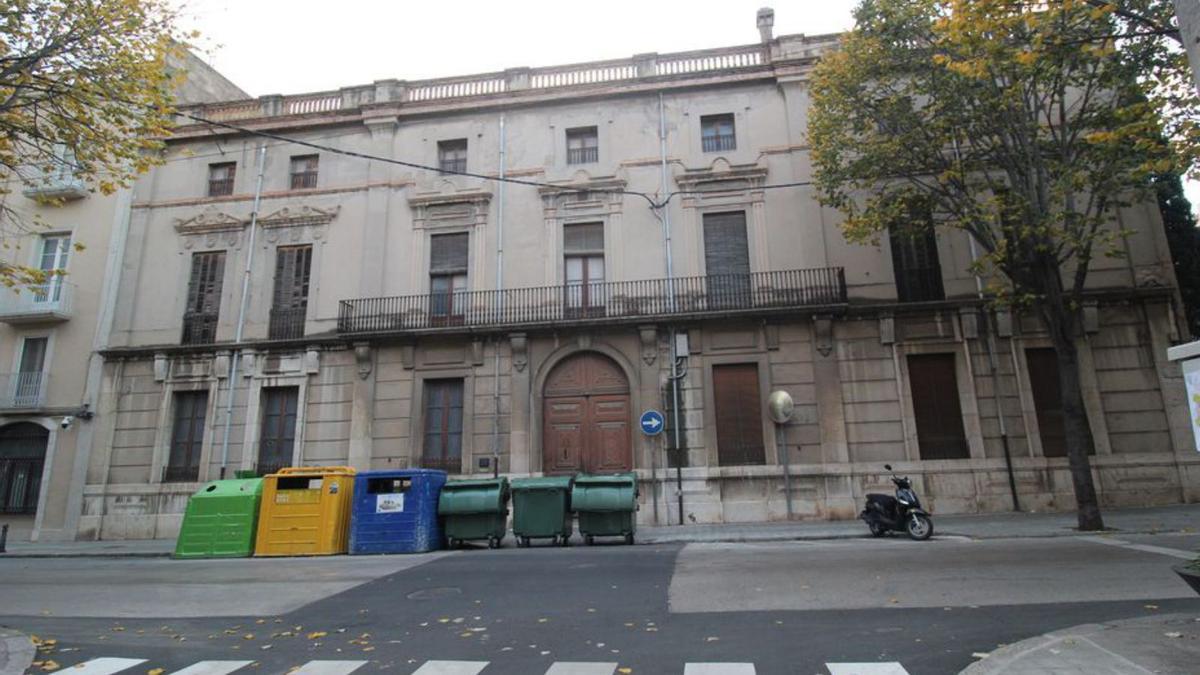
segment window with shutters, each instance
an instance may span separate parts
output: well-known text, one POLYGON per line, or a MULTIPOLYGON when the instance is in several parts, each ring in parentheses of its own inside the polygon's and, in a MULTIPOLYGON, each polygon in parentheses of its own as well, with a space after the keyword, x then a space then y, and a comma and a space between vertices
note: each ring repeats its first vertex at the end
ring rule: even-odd
POLYGON ((927 211, 911 213, 912 223, 889 227, 889 234, 897 294, 900 302, 943 301, 945 297, 936 240, 931 215, 927 211))
POLYGON ((468 143, 467 139, 453 139, 455 140, 439 141, 438 148, 439 168, 445 172, 467 172, 467 159, 468 143))
POLYGON ((746 307, 752 305, 750 271, 745 211, 722 213, 708 213, 703 215, 703 229, 706 277, 706 292, 709 308, 746 307))
POLYGON ((423 468, 439 469, 459 474, 462 470, 463 379, 425 380, 423 393, 424 423, 423 449, 420 463, 423 468))
POLYGON ((754 465, 765 465, 765 447, 763 441, 763 408, 760 403, 758 364, 738 364, 714 365, 712 378, 718 451, 718 462, 719 466, 754 465))
POLYGON ((1067 457, 1066 436, 1057 356, 1053 348, 1030 348, 1025 352, 1041 443, 1043 457, 1067 457))
POLYGON ((290 158, 290 186, 292 190, 317 188, 319 156, 315 154, 310 155, 294 156, 290 158))
POLYGON ((278 247, 277 251, 274 281, 274 292, 269 327, 269 339, 295 339, 303 336, 306 317, 311 270, 312 245, 278 247))
POLYGON ((193 253, 183 324, 182 344, 207 344, 215 341, 221 298, 225 256, 225 251, 214 251, 193 253))
POLYGON ((569 129, 566 130, 567 152, 567 164, 581 164, 594 163, 598 161, 598 130, 595 126, 569 129))
POLYGON ((964 429, 956 375, 954 354, 921 354, 907 356, 908 375, 917 431, 920 458, 928 460, 945 459, 969 459, 969 450, 964 429))
POLYGON ((174 393, 174 419, 168 461, 163 473, 163 482, 190 482, 198 480, 208 401, 208 391, 182 391, 174 393))
POLYGON ((209 163, 208 170, 208 197, 233 195, 234 182, 236 171, 236 162, 209 163))
POLYGON ((704 152, 712 152, 731 151, 736 149, 736 138, 733 113, 701 116, 702 148, 704 152))
POLYGON ((430 313, 432 321, 435 325, 443 325, 461 323, 466 300, 469 234, 465 233, 433 235, 431 239, 430 280, 430 313))
POLYGON ((564 251, 564 272, 566 311, 568 317, 603 316, 605 303, 605 287, 604 232, 602 223, 565 224, 563 231, 564 251))
POLYGON ((298 402, 298 387, 267 387, 262 389, 262 416, 258 457, 256 468, 258 475, 268 475, 292 464, 294 452, 298 402))

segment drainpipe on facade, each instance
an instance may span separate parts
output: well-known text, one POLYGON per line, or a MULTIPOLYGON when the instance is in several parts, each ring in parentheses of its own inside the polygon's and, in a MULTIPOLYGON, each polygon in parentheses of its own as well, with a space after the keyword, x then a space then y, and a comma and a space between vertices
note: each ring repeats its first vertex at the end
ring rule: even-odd
MULTIPOLYGON (((669 378, 671 387, 672 413, 672 438, 673 448, 676 455, 676 490, 679 524, 684 525, 682 478, 682 455, 680 448, 679 380, 686 374, 686 368, 682 374, 677 374, 678 362, 681 357, 677 352, 676 330, 673 326, 670 330, 671 371, 669 378)), ((664 203, 661 207, 667 283, 668 311, 674 310, 672 242, 669 205, 664 203)), ((669 178, 667 155, 665 110, 662 91, 658 92, 661 181, 660 193, 665 201, 668 192, 669 178)))
MULTIPOLYGON (((506 167, 506 135, 505 116, 502 111, 499 118, 499 179, 497 188, 496 295, 498 303, 503 307, 503 272, 504 194, 506 167)), ((494 411, 492 445, 492 468, 493 478, 498 478, 500 457, 499 436, 501 407, 500 392, 500 365, 501 353, 500 346, 501 340, 498 336, 495 340, 493 395, 494 411)), ((510 396, 516 393, 510 392, 510 396)))
MULTIPOLYGON (((243 278, 238 319, 235 331, 235 345, 242 343, 254 254, 257 226, 265 168, 266 143, 260 143, 258 147, 258 170, 251 216, 249 225, 250 229, 243 278)), ((227 473, 229 441, 235 395, 236 382, 239 375, 240 355, 241 348, 235 348, 231 360, 221 453, 221 461, 219 478, 224 479, 227 473)), ((243 454, 247 452, 247 448, 243 448, 243 454)))

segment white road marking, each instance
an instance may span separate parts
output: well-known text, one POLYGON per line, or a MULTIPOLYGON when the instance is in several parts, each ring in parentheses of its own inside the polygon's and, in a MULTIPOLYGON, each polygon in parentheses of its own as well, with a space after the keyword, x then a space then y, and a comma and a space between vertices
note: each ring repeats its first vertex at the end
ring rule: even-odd
POLYGON ((909 675, 908 671, 898 662, 886 662, 882 663, 825 663, 832 675, 909 675))
POLYGON ((225 675, 253 663, 253 661, 200 661, 182 670, 173 673, 173 675, 225 675))
POLYGON ((68 672, 72 675, 108 675, 145 663, 146 659, 138 659, 104 657, 88 660, 62 672, 68 672))
POLYGON ((428 661, 412 675, 477 675, 490 663, 485 661, 428 661))
POLYGON ((544 675, 613 675, 619 663, 576 662, 555 662, 544 675))
POLYGON ((755 675, 756 671, 755 666, 750 663, 687 663, 685 666, 684 675, 755 675))
POLYGON ((1197 558, 1197 553, 1179 549, 1134 543, 1108 537, 1096 536, 1083 536, 1079 539, 1089 542, 1103 544, 1183 559, 1190 560, 1197 558))
POLYGON ((314 660, 307 663, 297 670, 291 672, 291 675, 347 675, 356 670, 367 663, 367 661, 314 660))

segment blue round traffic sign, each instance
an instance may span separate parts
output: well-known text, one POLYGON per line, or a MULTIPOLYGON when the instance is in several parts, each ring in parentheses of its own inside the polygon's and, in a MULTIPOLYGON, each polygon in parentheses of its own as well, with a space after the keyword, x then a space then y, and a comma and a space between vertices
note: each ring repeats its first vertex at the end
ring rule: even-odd
POLYGON ((650 436, 658 435, 663 431, 664 425, 664 418, 661 412, 654 410, 647 410, 640 416, 640 426, 643 433, 650 436))

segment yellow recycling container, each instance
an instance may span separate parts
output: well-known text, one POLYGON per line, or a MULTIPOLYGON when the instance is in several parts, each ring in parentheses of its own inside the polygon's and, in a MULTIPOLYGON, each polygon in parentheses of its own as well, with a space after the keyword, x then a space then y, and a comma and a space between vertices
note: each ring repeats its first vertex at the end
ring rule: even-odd
POLYGON ((264 478, 255 550, 255 556, 333 555, 347 553, 355 469, 343 466, 290 467, 264 478))

